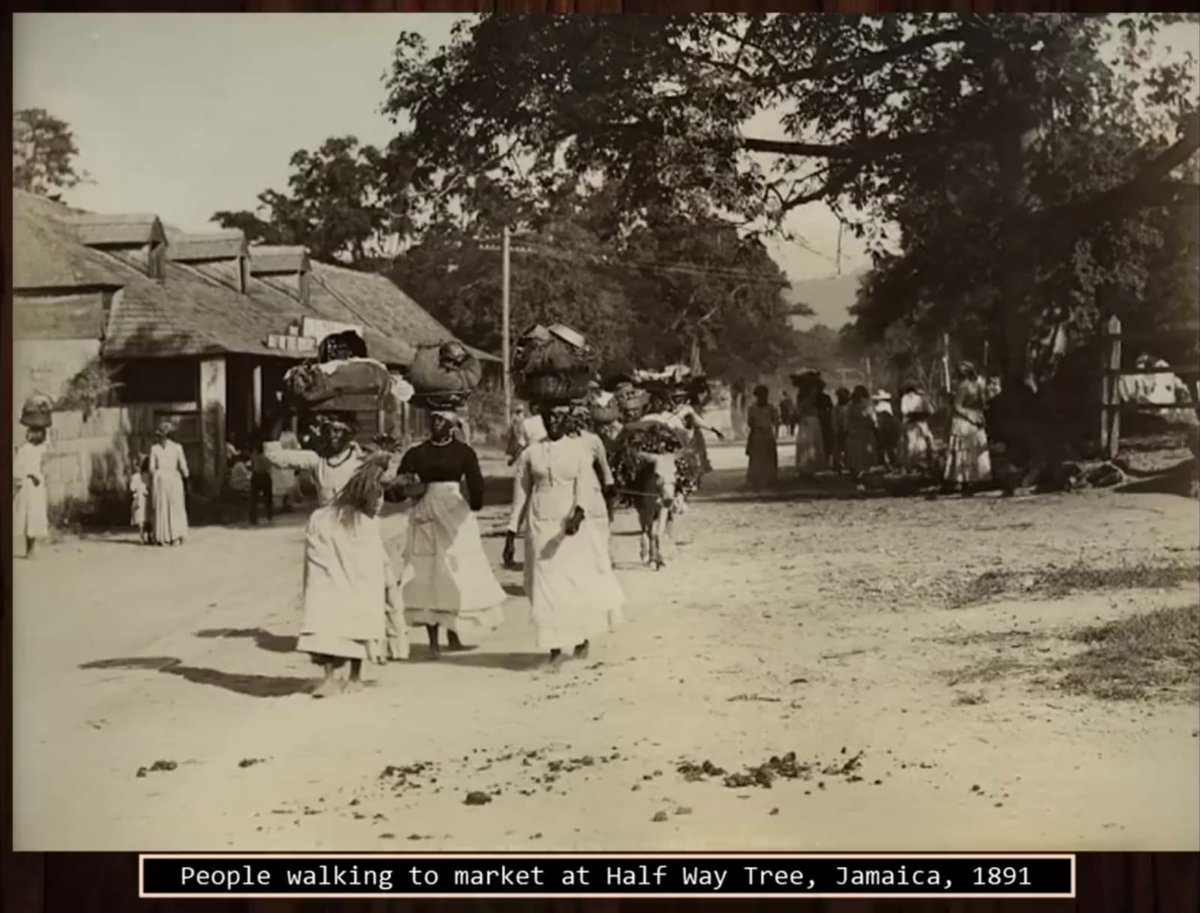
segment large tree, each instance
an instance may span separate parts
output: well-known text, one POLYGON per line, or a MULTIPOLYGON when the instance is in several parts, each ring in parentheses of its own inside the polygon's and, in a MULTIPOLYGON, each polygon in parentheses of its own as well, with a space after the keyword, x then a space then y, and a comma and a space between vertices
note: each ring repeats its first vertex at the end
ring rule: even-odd
MULTIPOLYGON (((1200 129, 1186 117, 1196 108, 1188 63, 1155 62, 1148 52, 1156 32, 1179 16, 945 15, 910 17, 754 16, 630 17, 486 17, 458 27, 449 45, 430 52, 416 35, 403 35, 397 45, 386 107, 402 128, 386 153, 395 181, 389 191, 411 211, 442 212, 483 179, 504 181, 520 204, 531 205, 549 187, 602 181, 614 195, 624 222, 637 225, 662 206, 695 219, 734 214, 752 228, 770 230, 792 209, 820 199, 833 207, 881 253, 891 246, 883 227, 898 224, 910 234, 921 217, 924 192, 945 197, 952 187, 963 215, 952 225, 944 218, 923 242, 929 262, 987 261, 1002 264, 986 309, 1000 359, 1018 364, 1023 357, 1040 280, 1023 272, 1031 238, 1055 237, 1060 253, 1096 239, 1098 261, 1119 260, 1120 242, 1099 242, 1108 226, 1145 207, 1197 199, 1197 188, 1174 181, 1173 174, 1200 145, 1200 129), (779 128, 768 133, 755 127, 774 120, 779 128), (1062 181, 1067 171, 1090 180, 1062 181)), ((914 313, 931 304, 908 294, 914 313)), ((915 272, 907 262, 894 283, 915 272)))
POLYGON ((292 155, 287 193, 268 189, 259 195, 257 210, 221 211, 214 214, 213 220, 224 227, 242 229, 252 242, 306 245, 317 259, 360 265, 378 260, 389 253, 392 235, 403 228, 379 202, 381 155, 372 145, 361 145, 354 136, 328 138, 316 151, 301 150, 292 155))
POLYGON ((24 109, 13 113, 13 187, 58 200, 63 192, 77 186, 87 180, 87 174, 78 168, 77 161, 79 153, 73 133, 68 124, 43 109, 24 109))

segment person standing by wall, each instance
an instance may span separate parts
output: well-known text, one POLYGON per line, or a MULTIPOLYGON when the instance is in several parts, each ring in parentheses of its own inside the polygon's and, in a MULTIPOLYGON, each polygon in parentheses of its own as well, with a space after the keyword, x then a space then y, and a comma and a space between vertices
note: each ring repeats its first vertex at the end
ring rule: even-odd
POLYGON ((47 434, 44 428, 28 427, 25 441, 15 451, 13 463, 14 498, 13 529, 14 557, 33 559, 38 541, 48 536, 48 514, 44 467, 44 458, 47 434))
POLYGON ((263 451, 264 442, 261 435, 256 435, 253 440, 250 462, 251 471, 249 489, 249 525, 257 525, 260 502, 264 510, 267 522, 271 523, 273 519, 274 499, 273 481, 270 473, 272 468, 263 451))
POLYGON ((153 502, 153 542, 158 545, 178 545, 183 543, 189 530, 186 502, 186 484, 190 474, 183 448, 173 438, 174 429, 168 421, 159 425, 150 455, 151 491, 153 502))

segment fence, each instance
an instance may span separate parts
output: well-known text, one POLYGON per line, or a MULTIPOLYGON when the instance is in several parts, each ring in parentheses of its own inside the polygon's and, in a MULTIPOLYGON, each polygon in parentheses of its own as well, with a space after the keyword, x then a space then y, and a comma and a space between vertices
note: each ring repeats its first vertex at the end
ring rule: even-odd
POLYGON ((1109 459, 1116 457, 1120 449, 1121 415, 1127 408, 1141 411, 1177 412, 1182 409, 1198 408, 1196 379, 1200 378, 1200 364, 1195 362, 1141 367, 1122 367, 1123 343, 1162 340, 1165 331, 1191 334, 1193 338, 1200 325, 1195 321, 1167 329, 1153 329, 1129 331, 1124 330, 1120 319, 1114 315, 1101 325, 1100 443, 1102 451, 1109 459), (1128 376, 1165 374, 1176 375, 1189 382, 1190 402, 1156 403, 1128 403, 1121 396, 1121 379, 1128 376))

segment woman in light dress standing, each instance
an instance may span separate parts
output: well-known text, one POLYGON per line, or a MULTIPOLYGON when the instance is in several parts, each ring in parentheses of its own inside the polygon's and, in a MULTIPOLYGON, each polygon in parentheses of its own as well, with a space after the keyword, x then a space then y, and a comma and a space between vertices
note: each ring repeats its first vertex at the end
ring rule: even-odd
POLYGON ((504 551, 506 563, 511 563, 527 504, 529 509, 525 526, 526 544, 525 587, 531 602, 539 649, 549 651, 551 671, 559 670, 568 650, 577 658, 587 657, 591 638, 614 629, 623 619, 624 595, 610 564, 598 560, 597 535, 580 534, 586 523, 608 516, 602 506, 593 503, 594 471, 592 452, 577 439, 567 436, 570 408, 561 406, 542 410, 547 438, 531 445, 519 456, 515 470, 513 503, 504 551), (599 510, 588 512, 589 503, 599 510))
POLYGON ((13 534, 14 556, 28 559, 33 557, 38 541, 48 536, 48 516, 44 469, 44 460, 47 432, 42 428, 29 428, 26 433, 26 440, 15 450, 13 464, 14 499, 13 510, 13 534))
POLYGON ((183 544, 189 529, 186 503, 186 483, 190 474, 183 448, 173 438, 173 428, 170 423, 164 421, 158 428, 155 442, 150 451, 150 466, 153 528, 152 541, 159 546, 183 544))
POLYGON ((405 548, 403 579, 404 616, 408 625, 426 627, 431 653, 435 659, 441 656, 439 629, 446 628, 450 649, 463 649, 462 634, 476 643, 502 625, 506 594, 494 575, 485 552, 475 514, 484 506, 484 480, 476 452, 455 435, 457 414, 447 409, 431 412, 429 439, 405 452, 400 464, 400 476, 417 476, 422 486, 409 513, 409 531, 405 548))
POLYGON ((798 390, 795 414, 797 427, 795 445, 795 462, 797 474, 803 477, 811 477, 824 470, 828 465, 818 399, 822 391, 818 377, 809 376, 798 390))
POLYGON ((960 381, 954 399, 948 444, 944 481, 945 487, 950 490, 959 489, 964 496, 973 496, 977 485, 991 477, 991 467, 984 413, 986 398, 985 388, 972 362, 964 361, 959 364, 960 381))

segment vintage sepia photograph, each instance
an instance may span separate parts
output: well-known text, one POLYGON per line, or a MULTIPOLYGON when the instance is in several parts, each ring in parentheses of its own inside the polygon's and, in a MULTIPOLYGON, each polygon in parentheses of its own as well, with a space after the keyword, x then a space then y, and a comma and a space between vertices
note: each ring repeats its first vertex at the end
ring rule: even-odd
POLYGON ((13 846, 18 851, 267 852, 577 851, 1200 851, 1200 18, 1195 14, 679 15, 221 14, 15 14, 13 21, 13 846))

